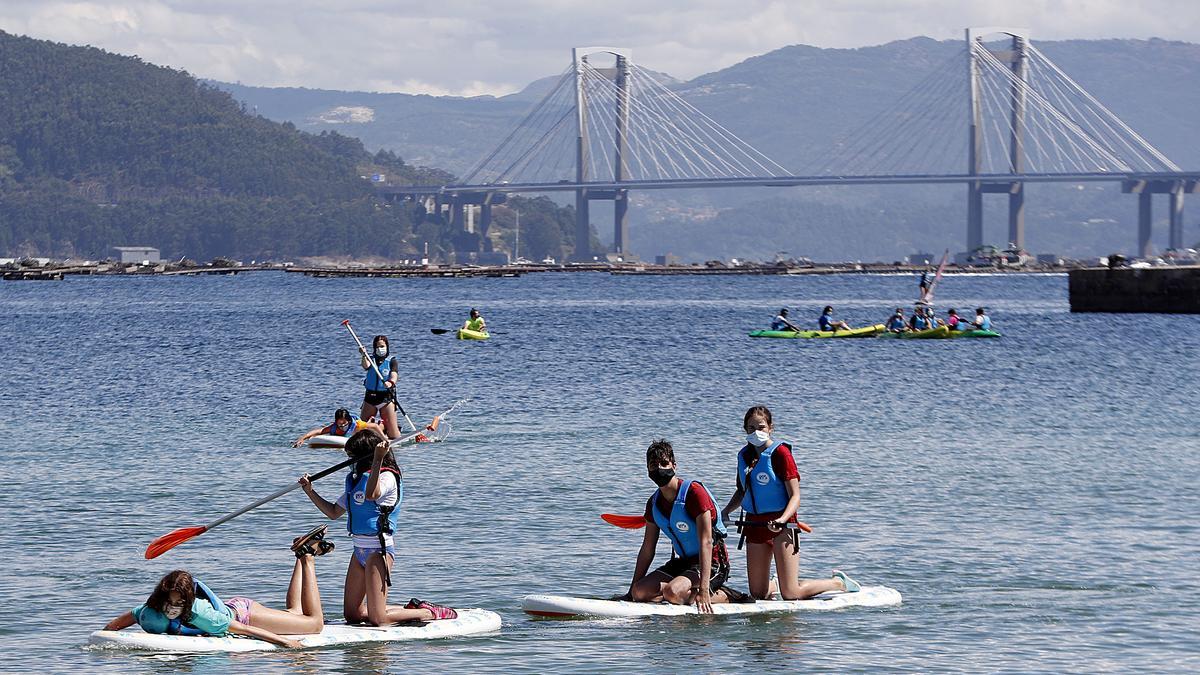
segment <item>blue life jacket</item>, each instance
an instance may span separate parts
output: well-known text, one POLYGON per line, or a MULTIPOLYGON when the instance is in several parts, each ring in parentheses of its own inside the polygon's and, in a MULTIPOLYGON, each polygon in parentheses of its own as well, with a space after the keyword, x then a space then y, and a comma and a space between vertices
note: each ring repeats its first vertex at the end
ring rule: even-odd
POLYGON ((783 320, 781 316, 777 316, 771 323, 770 330, 777 331, 790 330, 790 327, 787 322, 783 320))
POLYGON ((901 330, 906 326, 902 316, 893 315, 888 321, 886 328, 889 330, 901 330))
POLYGON ((749 466, 746 456, 747 446, 740 451, 738 457, 738 483, 743 491, 742 509, 752 514, 759 514, 784 511, 790 498, 786 485, 775 473, 771 459, 774 451, 783 443, 779 440, 762 451, 754 467, 749 466))
POLYGON ((334 421, 332 425, 332 430, 330 431, 330 435, 347 437, 353 436, 357 428, 357 424, 359 421, 359 417, 351 414, 350 422, 345 432, 339 432, 337 426, 337 420, 334 421))
MULTIPOLYGON (((689 489, 694 484, 705 490, 702 483, 684 480, 672 505, 669 519, 663 515, 657 504, 662 490, 656 490, 651 499, 651 512, 657 526, 670 538, 674 557, 685 558, 697 557, 700 553, 700 542, 697 523, 686 511, 686 497, 689 489)), ((716 520, 713 524, 713 533, 714 541, 722 539, 728 534, 718 509, 716 515, 716 520)))
MULTIPOLYGON (((198 579, 194 579, 195 593, 198 599, 202 597, 210 603, 219 612, 229 615, 230 611, 213 591, 198 579)), ((166 632, 172 635, 198 636, 207 634, 202 631, 181 621, 177 618, 169 620, 166 632)))
POLYGON ((833 329, 831 324, 831 320, 830 315, 823 313, 820 317, 818 323, 821 331, 832 331, 833 329))
POLYGON ((396 475, 397 489, 397 503, 388 509, 379 506, 376 502, 365 498, 365 490, 370 477, 370 471, 366 471, 357 477, 353 472, 347 475, 345 482, 345 492, 347 496, 347 529, 353 535, 381 535, 393 533, 397 525, 399 509, 403 500, 403 485, 401 473, 385 466, 382 470, 391 472, 396 475), (386 514, 386 518, 379 519, 380 514, 386 514))
POLYGON ((926 330, 930 328, 930 323, 926 317, 920 315, 914 316, 913 324, 914 330, 926 330))
POLYGON ((978 330, 991 330, 991 323, 990 319, 987 315, 983 315, 976 318, 979 323, 978 330))
POLYGON ((377 364, 380 373, 384 377, 381 381, 376 374, 376 368, 372 367, 368 367, 363 382, 364 386, 368 391, 379 392, 383 392, 389 390, 385 383, 390 377, 391 372, 391 366, 394 356, 389 354, 382 363, 376 362, 373 358, 369 359, 377 364))

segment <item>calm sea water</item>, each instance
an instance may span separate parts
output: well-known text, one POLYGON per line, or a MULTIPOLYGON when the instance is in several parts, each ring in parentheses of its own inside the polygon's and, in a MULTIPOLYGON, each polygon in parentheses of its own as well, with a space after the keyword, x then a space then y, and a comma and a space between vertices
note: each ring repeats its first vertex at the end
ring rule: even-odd
MULTIPOLYGON (((217 278, 73 278, 61 283, 0 283, 0 426, 6 446, 0 456, 0 635, 7 671, 213 672, 502 671, 727 671, 740 668, 847 670, 1195 670, 1200 668, 1200 421, 1200 316, 1070 315, 1063 276, 949 277, 939 289, 939 302, 965 309, 987 304, 1003 340, 748 340, 784 304, 806 322, 827 302, 854 324, 882 321, 897 303, 914 296, 915 279, 901 276, 671 278, 541 274, 518 279, 436 280, 323 280, 269 273, 217 278), (176 527, 204 524, 343 457, 336 451, 288 448, 290 439, 362 399, 354 345, 339 323, 348 317, 362 334, 387 333, 406 367, 401 400, 422 419, 467 396, 450 441, 404 452, 405 492, 393 601, 415 597, 502 613, 504 630, 486 637, 238 656, 158 657, 85 648, 88 633, 143 600, 160 575, 179 566, 193 571, 224 595, 244 594, 281 607, 291 563, 290 539, 323 519, 298 491, 148 562, 141 555, 148 541, 176 527), (905 595, 901 608, 747 618, 535 621, 519 612, 520 598, 529 593, 608 595, 626 589, 641 535, 603 525, 599 512, 637 513, 653 487, 644 474, 644 448, 659 436, 675 443, 682 474, 707 481, 723 504, 732 489, 742 412, 758 402, 775 410, 778 436, 793 440, 802 474, 802 517, 817 530, 802 545, 802 573, 821 577, 837 566, 865 583, 892 585, 905 595), (480 307, 496 335, 489 343, 461 342, 428 331, 461 323, 469 306, 480 307)), ((339 550, 317 562, 326 616, 337 619, 349 545, 338 537, 339 550)), ((744 559, 735 552, 735 582, 744 587, 744 559)), ((341 480, 330 477, 318 489, 335 495, 341 480)))

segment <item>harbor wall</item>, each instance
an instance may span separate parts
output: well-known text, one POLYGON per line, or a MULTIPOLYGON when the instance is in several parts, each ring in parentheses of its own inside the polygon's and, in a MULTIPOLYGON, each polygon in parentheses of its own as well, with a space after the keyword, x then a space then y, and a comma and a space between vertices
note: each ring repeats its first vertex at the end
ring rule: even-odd
POLYGON ((1157 268, 1078 269, 1069 271, 1069 296, 1071 312, 1147 313, 1171 313, 1200 314, 1200 266, 1157 268))

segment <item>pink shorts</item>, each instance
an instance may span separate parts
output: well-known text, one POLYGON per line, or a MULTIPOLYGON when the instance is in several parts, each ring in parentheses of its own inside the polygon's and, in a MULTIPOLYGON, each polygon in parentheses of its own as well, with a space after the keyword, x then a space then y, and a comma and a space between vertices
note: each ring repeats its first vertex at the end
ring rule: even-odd
POLYGON ((241 596, 233 596, 223 603, 231 610, 234 620, 245 625, 250 625, 252 605, 253 601, 249 598, 241 596))

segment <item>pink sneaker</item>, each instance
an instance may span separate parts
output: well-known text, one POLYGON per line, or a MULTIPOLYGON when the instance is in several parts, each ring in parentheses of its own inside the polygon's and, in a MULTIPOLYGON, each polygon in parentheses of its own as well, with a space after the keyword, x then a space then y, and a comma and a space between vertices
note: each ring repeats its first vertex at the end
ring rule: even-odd
POLYGON ((458 615, 455 609, 449 607, 438 605, 417 599, 413 597, 405 606, 406 609, 424 609, 430 611, 433 616, 433 620, 456 619, 458 615))

